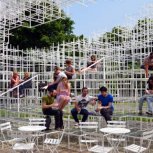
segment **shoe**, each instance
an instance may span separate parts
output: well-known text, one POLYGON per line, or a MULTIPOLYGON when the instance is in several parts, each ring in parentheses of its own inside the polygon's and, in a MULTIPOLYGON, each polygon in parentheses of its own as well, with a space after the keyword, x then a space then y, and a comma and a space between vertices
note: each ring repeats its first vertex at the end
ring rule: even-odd
POLYGON ((22 94, 18 96, 21 98, 26 97, 22 94))
POLYGON ((79 123, 75 123, 74 125, 77 129, 79 127, 79 123))
POLYGON ((55 128, 56 131, 60 131, 62 129, 58 128, 55 128))
POLYGON ((139 111, 138 115, 143 115, 142 111, 139 111))
POLYGON ((60 127, 61 130, 65 129, 64 128, 64 126, 60 127))
POLYGON ((153 113, 149 111, 147 111, 146 114, 149 115, 153 115, 153 113))
POLYGON ((46 128, 46 129, 41 131, 42 132, 48 131, 52 129, 46 128))

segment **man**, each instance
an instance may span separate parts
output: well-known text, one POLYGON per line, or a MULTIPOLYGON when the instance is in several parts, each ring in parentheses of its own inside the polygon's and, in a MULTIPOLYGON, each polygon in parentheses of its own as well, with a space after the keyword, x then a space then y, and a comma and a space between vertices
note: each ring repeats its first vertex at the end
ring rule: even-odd
POLYGON ((83 115, 82 122, 85 122, 88 118, 89 113, 86 107, 87 107, 88 103, 92 104, 93 106, 95 103, 94 99, 93 97, 88 95, 88 89, 87 87, 83 87, 82 90, 82 94, 76 97, 75 108, 74 107, 71 111, 71 113, 76 123, 75 125, 78 126, 79 124, 79 120, 77 116, 79 114, 83 115))
POLYGON ((138 102, 139 102, 139 113, 137 114, 142 115, 143 114, 142 111, 142 109, 144 101, 147 101, 148 107, 148 112, 147 110, 146 114, 151 115, 153 115, 153 109, 152 105, 153 101, 153 76, 152 76, 148 79, 147 84, 147 89, 145 91, 145 95, 144 95, 140 98, 138 102))
POLYGON ((97 111, 100 111, 101 115, 105 118, 106 122, 110 120, 111 120, 111 115, 112 115, 114 110, 113 103, 113 97, 112 95, 107 93, 107 88, 103 86, 104 87, 102 87, 99 89, 101 93, 98 97, 99 103, 98 101, 98 106, 97 111))
POLYGON ((143 69, 145 69, 145 73, 147 79, 149 75, 148 74, 148 70, 153 70, 153 52, 151 52, 150 55, 145 58, 144 61, 143 65, 140 67, 143 69))
POLYGON ((56 66, 54 70, 54 74, 56 75, 54 82, 48 85, 48 91, 52 90, 56 90, 59 82, 60 82, 62 78, 67 78, 66 74, 65 73, 61 71, 60 67, 56 66))
POLYGON ((63 114, 61 110, 57 109, 56 108, 57 104, 56 106, 55 100, 56 92, 55 90, 50 90, 49 92, 48 90, 48 95, 43 97, 42 98, 42 110, 44 115, 48 115, 46 117, 46 130, 49 130, 50 125, 51 121, 50 115, 51 116, 55 116, 55 130, 58 130, 63 128, 63 114))

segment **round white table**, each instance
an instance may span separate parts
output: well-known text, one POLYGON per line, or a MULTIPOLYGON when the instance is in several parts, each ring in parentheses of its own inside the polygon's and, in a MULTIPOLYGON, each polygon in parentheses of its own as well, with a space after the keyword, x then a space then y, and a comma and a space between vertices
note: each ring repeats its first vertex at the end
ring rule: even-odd
POLYGON ((24 137, 26 132, 26 137, 27 137, 29 142, 34 142, 35 138, 38 136, 41 131, 46 129, 46 127, 44 126, 39 126, 31 125, 33 126, 27 125, 29 126, 23 126, 18 128, 18 130, 23 132, 23 135, 24 137))
POLYGON ((46 127, 44 126, 23 126, 18 128, 19 131, 28 132, 38 132, 46 129, 46 127))
POLYGON ((125 138, 123 138, 125 134, 129 133, 130 131, 130 129, 124 128, 115 128, 108 127, 100 129, 100 131, 106 134, 110 134, 111 135, 112 133, 112 137, 108 138, 107 139, 111 145, 114 149, 114 152, 119 152, 118 149, 118 147, 121 141, 126 141, 125 138), (118 135, 118 137, 117 138, 113 138, 113 135, 118 135))
POLYGON ((111 134, 125 134, 130 132, 130 129, 124 128, 113 128, 108 127, 100 129, 101 132, 111 134))

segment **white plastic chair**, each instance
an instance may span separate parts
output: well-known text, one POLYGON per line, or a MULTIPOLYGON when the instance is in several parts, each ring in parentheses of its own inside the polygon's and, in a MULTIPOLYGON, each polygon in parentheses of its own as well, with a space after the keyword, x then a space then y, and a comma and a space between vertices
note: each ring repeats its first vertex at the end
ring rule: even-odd
MULTIPOLYGON (((82 143, 86 143, 87 140, 84 139, 84 135, 88 134, 89 135, 95 133, 96 134, 98 130, 98 124, 99 126, 98 122, 81 122, 80 121, 79 126, 81 133, 79 137, 79 141, 80 151, 84 151, 82 149, 82 143)), ((95 143, 95 140, 91 140, 92 143, 94 141, 95 143)), ((90 142, 90 140, 87 141, 90 142)))
POLYGON ((33 153, 33 150, 36 149, 38 153, 39 151, 39 150, 37 146, 33 140, 35 140, 35 136, 37 139, 37 135, 27 134, 29 133, 26 134, 27 138, 27 142, 26 140, 23 144, 23 141, 22 143, 18 142, 20 143, 15 143, 13 147, 13 149, 16 153, 16 151, 22 152, 20 151, 26 151, 26 153, 30 152, 33 153))
POLYGON ((16 151, 24 151, 28 152, 31 151, 29 152, 33 153, 34 148, 35 144, 36 143, 17 143, 13 146, 13 150, 16 151))
POLYGON ((29 125, 33 126, 31 125, 38 126, 36 125, 41 126, 39 125, 44 126, 45 126, 46 122, 46 119, 44 118, 29 118, 29 125))
POLYGON ((25 141, 25 138, 21 137, 23 138, 20 137, 19 139, 17 131, 13 131, 12 128, 11 123, 9 122, 4 123, 0 124, 0 127, 1 137, 0 141, 2 145, 2 148, 4 148, 4 144, 9 144, 7 145, 12 144, 12 146, 15 142, 24 141, 25 141))
POLYGON ((60 145, 63 138, 63 137, 65 130, 65 129, 62 131, 57 131, 51 132, 47 134, 46 133, 46 138, 44 142, 44 145, 46 145, 47 149, 51 150, 49 151, 53 153, 55 152, 58 153, 58 150, 57 149, 59 145, 60 145))
POLYGON ((112 151, 113 151, 113 147, 108 146, 104 146, 104 139, 106 135, 102 135, 101 138, 103 138, 101 144, 99 144, 100 142, 98 138, 99 135, 98 132, 96 136, 93 132, 92 134, 86 134, 82 137, 84 137, 84 141, 86 144, 87 149, 89 152, 100 153, 108 153, 112 151))
POLYGON ((126 128, 126 122, 124 121, 107 121, 107 127, 109 127, 114 128, 112 127, 117 128, 126 128))
MULTIPOLYGON (((45 126, 46 122, 46 119, 44 118, 29 118, 29 125, 32 126, 45 126)), ((38 143, 40 136, 43 140, 44 142, 44 138, 45 134, 44 132, 40 132, 38 133, 33 135, 34 137, 33 141, 35 139, 36 139, 36 143, 38 147, 38 143)))
POLYGON ((124 149, 126 153, 131 152, 136 153, 149 152, 150 147, 151 145, 151 141, 153 137, 153 130, 149 131, 147 131, 143 132, 142 136, 143 137, 139 138, 138 137, 134 139, 139 139, 139 141, 140 139, 139 144, 134 144, 136 143, 127 146, 125 147, 124 148, 124 149), (147 144, 143 142, 145 142, 146 140, 147 144))

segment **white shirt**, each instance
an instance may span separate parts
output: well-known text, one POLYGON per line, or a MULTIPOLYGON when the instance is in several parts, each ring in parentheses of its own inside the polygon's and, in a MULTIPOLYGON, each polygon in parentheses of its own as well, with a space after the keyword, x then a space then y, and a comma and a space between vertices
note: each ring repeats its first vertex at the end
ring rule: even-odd
POLYGON ((88 103, 94 98, 91 96, 87 95, 84 97, 81 95, 80 95, 76 97, 76 101, 78 102, 78 105, 81 109, 87 107, 88 103))
POLYGON ((64 72, 60 72, 57 77, 56 83, 57 82, 58 84, 60 80, 65 77, 66 78, 67 78, 66 74, 64 72))

